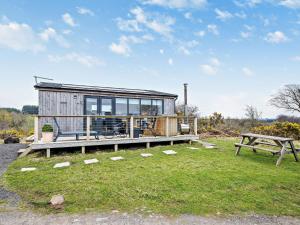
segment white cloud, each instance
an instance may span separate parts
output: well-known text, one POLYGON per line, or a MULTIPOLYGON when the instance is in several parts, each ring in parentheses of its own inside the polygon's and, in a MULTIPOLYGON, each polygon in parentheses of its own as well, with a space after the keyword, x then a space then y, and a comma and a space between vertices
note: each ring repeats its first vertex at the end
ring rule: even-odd
POLYGON ((202 64, 204 65, 200 65, 200 67, 203 73, 210 75, 215 75, 217 72, 217 68, 211 65, 207 64, 202 64))
POLYGON ((190 55, 191 53, 191 51, 189 50, 191 50, 200 44, 199 43, 199 42, 195 40, 191 40, 193 41, 188 41, 182 42, 184 41, 178 41, 179 47, 178 46, 178 51, 184 54, 185 55, 190 55))
POLYGON ((240 32, 241 37, 246 39, 250 37, 251 36, 251 32, 247 32, 241 31, 243 32, 240 32))
POLYGON ((206 33, 206 32, 202 30, 200 31, 194 33, 194 34, 199 37, 204 37, 206 33))
POLYGON ((241 7, 250 7, 252 8, 263 2, 263 0, 251 0, 243 1, 243 2, 239 0, 235 0, 233 1, 236 6, 241 7))
POLYGON ((189 20, 193 19, 192 18, 192 13, 188 12, 187 11, 184 15, 185 18, 189 20))
POLYGON ((298 0, 279 0, 279 5, 280 5, 290 8, 296 9, 300 8, 300 1, 298 0))
POLYGON ((138 7, 135 8, 131 10, 131 12, 135 17, 135 19, 138 23, 142 24, 153 31, 167 37, 170 37, 173 30, 172 29, 172 25, 176 24, 175 23, 175 19, 171 17, 167 16, 163 16, 156 14, 155 15, 155 16, 150 14, 146 14, 142 8, 138 7))
POLYGON ((65 23, 72 27, 75 27, 77 25, 72 17, 69 13, 66 13, 62 15, 62 18, 65 23))
POLYGON ((143 31, 139 28, 138 21, 136 20, 125 20, 121 18, 118 18, 116 19, 118 28, 123 31, 134 32, 138 32, 143 31))
POLYGON ((243 74, 247 76, 252 76, 254 74, 252 70, 246 67, 243 67, 242 70, 243 74))
POLYGON ((58 55, 48 55, 48 57, 49 61, 57 63, 67 61, 71 62, 75 62, 83 65, 88 67, 101 66, 105 65, 105 63, 100 59, 96 57, 89 55, 81 54, 74 52, 60 56, 58 55))
POLYGON ((173 65, 173 59, 171 58, 168 59, 168 64, 171 65, 173 65))
POLYGON ((207 4, 207 0, 140 0, 143 4, 154 5, 162 6, 164 7, 180 9, 187 8, 202 8, 207 4))
POLYGON ((18 51, 28 51, 37 52, 45 50, 45 47, 41 42, 39 37, 33 30, 29 25, 22 23, 10 22, 6 24, 0 24, 0 46, 12 49, 18 51))
POLYGON ((247 17, 247 15, 243 12, 239 12, 241 13, 235 13, 234 15, 239 18, 242 19, 246 19, 247 17))
POLYGON ((132 35, 128 36, 122 35, 119 39, 119 43, 112 43, 109 47, 109 48, 112 52, 120 55, 129 56, 131 51, 130 43, 131 44, 140 44, 145 42, 154 40, 154 38, 150 35, 144 35, 141 37, 137 37, 132 35))
POLYGON ((164 49, 161 49, 159 50, 160 54, 164 54, 164 49))
POLYGON ((207 25, 208 32, 213 33, 215 35, 219 35, 219 31, 217 25, 213 24, 208 24, 210 25, 207 25))
POLYGON ((58 44, 63 47, 68 48, 70 47, 70 44, 66 41, 64 37, 58 34, 54 28, 49 27, 49 28, 46 29, 41 33, 40 34, 41 39, 47 42, 51 40, 52 39, 58 44))
POLYGON ((276 31, 274 32, 269 32, 265 38, 266 41, 272 43, 277 43, 275 44, 282 43, 288 41, 288 40, 287 36, 282 32, 280 31, 276 31))
POLYGON ((216 18, 221 20, 224 21, 228 20, 229 19, 233 18, 233 16, 230 12, 226 11, 219 10, 217 7, 215 10, 216 15, 217 14, 216 18))
POLYGON ((66 35, 67 35, 72 33, 72 31, 68 29, 66 29, 61 32, 66 35))
POLYGON ((89 9, 82 7, 77 7, 77 11, 79 14, 86 15, 94 16, 95 15, 94 12, 89 9))
POLYGON ((295 56, 290 59, 293 61, 295 61, 300 62, 300 56, 295 56))
POLYGON ((200 69, 201 69, 203 73, 210 75, 214 75, 217 74, 219 68, 221 64, 219 60, 216 58, 212 58, 209 60, 209 64, 204 64, 200 65, 200 69))

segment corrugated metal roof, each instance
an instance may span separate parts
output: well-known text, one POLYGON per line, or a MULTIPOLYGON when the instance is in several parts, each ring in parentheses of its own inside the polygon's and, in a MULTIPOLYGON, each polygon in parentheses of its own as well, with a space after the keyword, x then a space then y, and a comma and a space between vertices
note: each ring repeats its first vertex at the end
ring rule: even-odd
POLYGON ((159 96, 163 96, 176 98, 178 97, 177 95, 168 93, 151 90, 135 89, 120 88, 108 87, 95 86, 83 85, 66 84, 56 83, 41 82, 33 86, 37 89, 45 88, 46 89, 53 89, 74 90, 82 91, 103 92, 115 93, 130 94, 144 95, 159 96))

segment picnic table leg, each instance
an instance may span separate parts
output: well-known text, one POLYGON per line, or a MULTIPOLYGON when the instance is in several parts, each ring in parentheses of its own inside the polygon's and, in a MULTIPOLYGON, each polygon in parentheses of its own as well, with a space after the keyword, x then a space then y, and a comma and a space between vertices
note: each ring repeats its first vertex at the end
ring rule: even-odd
POLYGON ((289 143, 291 147, 291 149, 295 158, 295 161, 298 162, 299 160, 297 154, 296 149, 294 145, 293 141, 289 141, 289 143))
MULTIPOLYGON (((236 151, 236 156, 239 155, 241 148, 241 146, 237 146, 236 151)), ((243 143, 245 139, 245 136, 244 138, 243 136, 240 142, 240 144, 244 144, 243 143)))
POLYGON ((279 166, 283 158, 286 151, 286 144, 288 143, 285 142, 283 143, 282 144, 282 148, 280 152, 280 156, 276 163, 276 166, 279 166))

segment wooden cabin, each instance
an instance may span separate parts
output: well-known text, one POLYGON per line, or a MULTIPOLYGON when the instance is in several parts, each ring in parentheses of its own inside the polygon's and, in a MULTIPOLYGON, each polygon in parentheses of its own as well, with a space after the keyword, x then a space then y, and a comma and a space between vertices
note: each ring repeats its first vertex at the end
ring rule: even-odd
POLYGON ((178 96, 173 94, 151 90, 134 89, 118 88, 69 84, 51 83, 40 82, 33 87, 39 91, 39 115, 47 116, 60 115, 76 116, 77 115, 114 115, 118 116, 135 115, 141 115, 145 116, 150 115, 175 115, 175 102, 178 96))

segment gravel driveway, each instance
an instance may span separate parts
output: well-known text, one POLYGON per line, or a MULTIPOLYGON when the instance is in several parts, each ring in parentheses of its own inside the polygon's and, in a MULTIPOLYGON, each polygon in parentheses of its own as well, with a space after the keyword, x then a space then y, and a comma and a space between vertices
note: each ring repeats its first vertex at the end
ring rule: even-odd
MULTIPOLYGON (((0 178, 2 175, 6 170, 9 164, 16 159, 18 154, 17 153, 19 149, 24 148, 28 145, 20 144, 0 144, 0 178)), ((20 197, 14 193, 8 191, 2 187, 0 185, 0 200, 7 202, 9 206, 14 207, 18 204, 20 197)))
POLYGON ((300 219, 288 217, 276 217, 258 216, 254 215, 241 217, 233 216, 225 218, 213 217, 205 217, 185 215, 175 218, 156 215, 143 216, 138 214, 115 213, 107 214, 97 214, 75 215, 40 215, 27 212, 11 212, 1 213, 0 211, 0 225, 47 225, 53 224, 74 225, 86 225, 88 224, 95 225, 99 224, 104 225, 169 225, 197 224, 208 225, 214 224, 219 225, 252 225, 256 224, 263 225, 284 225, 288 224, 295 225, 300 225, 300 219))

